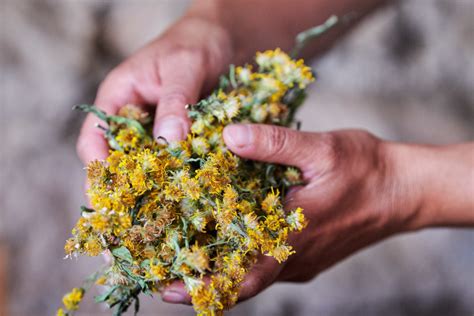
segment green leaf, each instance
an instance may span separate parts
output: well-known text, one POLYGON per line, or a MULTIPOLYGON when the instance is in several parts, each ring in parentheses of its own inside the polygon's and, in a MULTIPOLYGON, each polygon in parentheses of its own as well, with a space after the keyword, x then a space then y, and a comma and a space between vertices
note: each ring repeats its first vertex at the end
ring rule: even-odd
POLYGON ((219 88, 223 90, 227 89, 227 88, 229 85, 229 81, 227 77, 223 75, 220 77, 219 84, 219 88))
POLYGON ((231 64, 230 66, 229 73, 229 79, 231 84, 234 89, 237 88, 237 84, 235 76, 235 65, 231 64))
POLYGON ((130 252, 126 247, 122 246, 123 247, 116 248, 112 250, 112 252, 113 256, 117 258, 130 264, 134 263, 133 262, 133 258, 130 252))
POLYGON ((147 289, 148 287, 148 286, 145 281, 141 278, 137 278, 136 280, 138 283, 141 289, 147 289))
POLYGON ((137 121, 136 120, 120 116, 111 115, 111 116, 106 117, 108 118, 108 122, 114 122, 114 123, 127 125, 127 126, 135 128, 137 131, 143 135, 147 133, 146 132, 142 125, 137 121))
POLYGON ((104 135, 108 142, 110 148, 120 151, 124 151, 123 149, 115 139, 115 137, 110 129, 107 129, 104 134, 104 135))
POLYGON ((140 307, 139 297, 137 297, 139 296, 135 297, 134 315, 136 316, 138 314, 140 307))
POLYGON ((112 115, 108 115, 103 111, 98 108, 94 105, 81 104, 77 106, 73 107, 73 109, 95 114, 97 117, 107 123, 113 122, 117 124, 121 124, 126 125, 130 127, 134 127, 138 132, 144 135, 146 132, 142 125, 136 120, 120 116, 112 115))
POLYGON ((109 289, 104 294, 97 296, 95 296, 95 302, 97 303, 104 302, 109 299, 109 298, 113 293, 115 291, 119 288, 119 285, 115 285, 109 289))
POLYGON ((146 268, 149 267, 150 261, 150 259, 146 259, 144 260, 140 263, 140 267, 142 268, 146 268))
POLYGON ((139 222, 136 217, 137 217, 137 215, 140 210, 141 206, 143 206, 144 205, 146 201, 145 198, 147 194, 145 193, 138 198, 135 205, 130 211, 130 215, 132 219, 132 224, 135 225, 139 224, 139 222))
POLYGON ((94 105, 81 104, 73 107, 74 110, 79 110, 88 113, 92 113, 96 115, 97 117, 105 122, 108 122, 108 117, 106 113, 104 111, 100 110, 94 105))
POLYGON ((95 210, 87 207, 85 206, 81 206, 80 208, 82 213, 83 212, 90 213, 95 212, 95 210))

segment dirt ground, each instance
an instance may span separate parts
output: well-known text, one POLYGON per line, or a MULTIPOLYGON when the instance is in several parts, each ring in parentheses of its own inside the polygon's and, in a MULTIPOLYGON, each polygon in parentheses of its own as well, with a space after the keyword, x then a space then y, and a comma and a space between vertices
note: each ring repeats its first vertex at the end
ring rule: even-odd
MULTIPOLYGON (((63 244, 79 214, 79 207, 84 201, 82 190, 84 170, 75 153, 74 145, 83 116, 70 110, 74 104, 93 102, 96 88, 109 69, 162 31, 184 11, 189 1, 113 0, 52 1, 0 0, 1 46, 1 145, 0 238, 0 271, 0 303, 8 316, 51 315, 59 305, 62 294, 94 270, 101 259, 63 260, 63 244)), ((305 106, 299 114, 304 130, 318 131, 340 128, 364 128, 383 138, 400 141, 442 144, 474 140, 474 4, 472 0, 409 0, 397 2, 370 17, 331 51, 312 63, 319 77, 305 106)), ((232 310, 228 315, 294 315, 298 316, 327 315, 474 315, 474 230, 433 229, 392 238, 357 254, 305 284, 278 284, 232 310)), ((193 315, 191 308, 165 304, 157 297, 143 301, 141 315, 193 315)), ((90 297, 83 303, 81 315, 109 315, 106 307, 95 305, 90 297)))

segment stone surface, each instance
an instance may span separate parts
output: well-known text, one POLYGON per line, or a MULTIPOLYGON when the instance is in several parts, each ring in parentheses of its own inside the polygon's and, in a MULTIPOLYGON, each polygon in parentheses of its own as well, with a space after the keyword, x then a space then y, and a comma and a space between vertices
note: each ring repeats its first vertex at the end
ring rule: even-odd
MULTIPOLYGON (((162 31, 182 13, 189 1, 91 1, 53 1, 1 0, 1 133, 4 137, 1 151, 0 240, 8 248, 8 306, 10 315, 51 315, 60 303, 61 295, 94 270, 101 259, 63 260, 63 244, 79 214, 79 206, 84 200, 82 195, 83 169, 75 155, 74 144, 80 126, 81 116, 70 111, 73 104, 93 101, 95 89, 108 70, 162 31)), ((415 141, 438 144, 472 140, 474 103, 474 39, 474 3, 470 0, 400 1, 373 15, 328 54, 313 63, 320 77, 300 115, 305 130, 322 130, 354 127, 367 129, 382 137, 404 141, 415 141)), ((360 252, 306 284, 278 284, 231 311, 229 315, 471 315, 474 311, 474 254, 472 250, 474 235, 473 231, 438 229, 396 237, 360 252)), ((192 315, 190 308, 164 304, 159 298, 144 300, 142 315, 192 315)), ((83 303, 81 315, 108 315, 106 308, 93 304, 90 298, 83 303)))

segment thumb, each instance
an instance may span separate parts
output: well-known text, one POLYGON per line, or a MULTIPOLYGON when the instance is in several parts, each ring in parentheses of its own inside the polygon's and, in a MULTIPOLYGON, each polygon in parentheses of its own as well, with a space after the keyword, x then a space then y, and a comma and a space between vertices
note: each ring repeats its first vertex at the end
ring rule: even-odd
POLYGON ((281 271, 283 270, 284 264, 279 264, 274 258, 268 257, 264 255, 260 255, 257 262, 254 264, 249 272, 246 276, 240 287, 239 294, 239 301, 243 301, 253 297, 258 294, 273 283, 274 283, 281 271))
POLYGON ((303 172, 313 165, 315 160, 319 160, 321 145, 323 143, 321 134, 296 131, 288 128, 258 124, 241 124, 237 125, 229 125, 224 129, 223 136, 226 144, 232 152, 244 158, 278 164, 295 166, 301 169, 303 172))

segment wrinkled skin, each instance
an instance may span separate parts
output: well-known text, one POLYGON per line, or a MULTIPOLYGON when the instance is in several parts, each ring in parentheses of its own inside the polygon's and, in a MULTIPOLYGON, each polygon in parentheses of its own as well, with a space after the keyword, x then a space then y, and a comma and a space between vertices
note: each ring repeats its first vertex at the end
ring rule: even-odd
MULTIPOLYGON (((306 185, 293 188, 287 197, 286 208, 291 209, 301 206, 309 222, 307 227, 300 233, 291 235, 290 242, 297 252, 285 262, 279 265, 273 258, 262 256, 244 281, 240 295, 241 301, 254 296, 275 281, 309 281, 318 274, 351 254, 396 232, 410 229, 410 208, 400 209, 395 183, 396 179, 392 175, 394 166, 386 159, 385 144, 367 132, 356 130, 339 131, 328 133, 315 133, 299 132, 285 128, 261 125, 236 125, 225 128, 224 138, 228 147, 235 153, 243 157, 256 160, 295 166, 301 169, 306 185)), ((176 282, 163 293, 165 299, 169 296, 171 301, 190 302, 181 283, 176 282)), ((403 205, 408 206, 411 202, 406 198, 403 205)))

